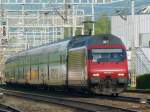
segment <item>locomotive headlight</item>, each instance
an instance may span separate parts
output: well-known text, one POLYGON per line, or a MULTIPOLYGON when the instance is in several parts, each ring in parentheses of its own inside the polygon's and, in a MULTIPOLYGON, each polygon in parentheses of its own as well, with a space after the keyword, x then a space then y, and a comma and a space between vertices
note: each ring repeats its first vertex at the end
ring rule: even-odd
POLYGON ((125 76, 125 74, 123 73, 119 73, 118 76, 125 76))
POLYGON ((99 73, 95 73, 91 75, 97 77, 101 75, 99 73))
POLYGON ((108 44, 110 42, 107 40, 103 40, 103 44, 108 44))

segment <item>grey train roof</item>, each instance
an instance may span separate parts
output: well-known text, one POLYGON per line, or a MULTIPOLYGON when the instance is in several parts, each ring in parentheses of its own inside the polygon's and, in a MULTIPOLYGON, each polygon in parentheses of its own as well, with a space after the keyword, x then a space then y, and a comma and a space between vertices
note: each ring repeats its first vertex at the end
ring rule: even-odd
POLYGON ((122 44, 123 46, 123 44, 120 38, 117 37, 111 34, 100 34, 102 35, 88 36, 84 36, 80 38, 80 36, 76 38, 71 39, 71 41, 69 43, 68 48, 73 48, 82 46, 95 45, 104 45, 103 41, 106 40, 108 40, 109 41, 107 45, 122 44))
POLYGON ((21 57, 21 55, 31 54, 29 53, 33 51, 31 50, 39 50, 41 48, 46 48, 48 46, 53 45, 57 43, 68 41, 69 41, 68 48, 68 49, 78 47, 92 45, 101 45, 105 44, 103 42, 103 40, 109 40, 109 45, 116 44, 123 44, 121 40, 122 39, 120 39, 117 37, 111 34, 99 34, 101 35, 88 36, 90 35, 78 36, 77 36, 62 40, 55 42, 50 43, 40 46, 33 48, 23 51, 22 51, 7 59, 8 60, 4 63, 6 63, 16 58, 21 57))

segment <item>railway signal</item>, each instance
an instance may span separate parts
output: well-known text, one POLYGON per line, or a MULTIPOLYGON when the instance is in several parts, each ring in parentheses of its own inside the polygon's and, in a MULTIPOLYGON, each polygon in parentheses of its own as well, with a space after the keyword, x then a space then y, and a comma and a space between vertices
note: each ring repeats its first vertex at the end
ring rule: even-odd
POLYGON ((6 30, 6 22, 2 22, 1 35, 1 45, 5 45, 9 43, 8 42, 6 30))
POLYGON ((3 36, 6 36, 6 28, 7 27, 3 26, 3 36))
MULTIPOLYGON (((6 31, 6 21, 4 21, 4 18, 2 18, 1 27, 0 31, 1 35, 1 44, 3 45, 7 40, 6 34, 7 36, 6 31)), ((3 17, 4 15, 3 13, 5 12, 3 12, 1 16, 3 17)))

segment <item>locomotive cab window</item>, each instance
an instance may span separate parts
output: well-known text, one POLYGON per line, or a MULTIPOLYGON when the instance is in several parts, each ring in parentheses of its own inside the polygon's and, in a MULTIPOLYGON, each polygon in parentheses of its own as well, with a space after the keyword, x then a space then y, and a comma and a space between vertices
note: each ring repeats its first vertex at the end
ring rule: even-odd
POLYGON ((125 50, 121 49, 92 49, 91 55, 93 63, 94 62, 109 62, 118 61, 116 62, 122 61, 126 58, 126 54, 125 50))

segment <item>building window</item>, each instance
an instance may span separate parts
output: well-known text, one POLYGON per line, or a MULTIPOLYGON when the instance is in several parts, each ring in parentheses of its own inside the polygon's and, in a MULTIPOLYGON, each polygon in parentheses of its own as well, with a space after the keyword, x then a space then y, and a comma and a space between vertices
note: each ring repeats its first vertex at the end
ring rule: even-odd
POLYGON ((140 47, 150 47, 150 33, 142 33, 144 34, 140 34, 139 43, 140 47))

